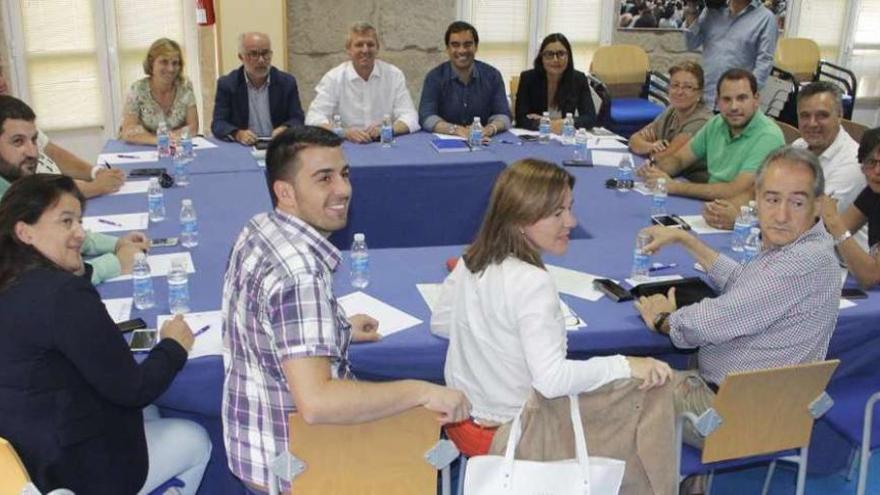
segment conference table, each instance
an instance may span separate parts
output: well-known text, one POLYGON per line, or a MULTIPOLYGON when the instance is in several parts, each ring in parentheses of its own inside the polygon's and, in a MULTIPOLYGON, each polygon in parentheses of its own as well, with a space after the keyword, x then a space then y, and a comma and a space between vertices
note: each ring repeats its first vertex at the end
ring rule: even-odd
MULTIPOLYGON (((446 260, 459 256, 478 228, 496 175, 508 164, 531 156, 559 164, 572 156, 572 148, 558 144, 523 143, 507 132, 479 151, 463 153, 437 153, 431 146, 431 133, 399 137, 392 149, 376 144, 343 146, 350 165, 353 194, 349 227, 332 239, 339 247, 347 247, 353 232, 364 232, 370 249, 371 282, 364 292, 419 319, 421 323, 368 344, 353 344, 350 349, 351 367, 360 380, 415 378, 442 383, 447 341, 429 333, 430 310, 415 284, 440 284, 447 274, 446 260)), ((191 311, 220 310, 223 275, 228 254, 240 230, 250 217, 271 208, 264 174, 247 147, 216 141, 217 148, 197 150, 189 186, 165 189, 167 220, 148 227, 151 238, 179 235, 177 216, 182 198, 191 198, 199 215, 200 245, 190 250, 196 270, 190 277, 191 311)), ((575 175, 574 210, 579 223, 566 255, 544 257, 547 264, 623 281, 629 276, 637 231, 650 223, 651 197, 635 191, 621 192, 604 186, 615 170, 610 166, 568 168, 575 175)), ((568 350, 571 358, 615 354, 660 356, 681 366, 688 355, 674 348, 667 337, 648 331, 631 303, 616 303, 605 297, 593 302, 563 293, 559 296, 587 326, 568 333, 568 350)), ((213 440, 214 450, 200 493, 242 493, 240 484, 227 470, 220 423, 223 367, 220 355, 191 359, 156 403, 165 415, 190 418, 205 426, 213 440)), ((841 311, 828 355, 842 361, 835 378, 876 372, 872 352, 880 342, 880 334, 872 330, 880 314, 880 294, 871 289, 868 299, 841 311)), ((89 201, 85 215, 146 212, 145 194, 105 196, 89 201)), ((654 255, 653 261, 678 265, 661 273, 700 277, 683 248, 671 246, 654 255)), ((166 283, 155 278, 157 307, 144 311, 133 310, 132 317, 143 317, 152 327, 158 314, 168 313, 166 283)), ((670 196, 667 211, 681 215, 699 214, 702 202, 670 196)), ((131 282, 109 282, 98 286, 103 298, 131 297, 131 282)), ((334 290, 339 297, 354 291, 348 280, 348 255, 334 278, 334 290)), ((706 243, 729 255, 730 234, 700 235, 706 243)), ((119 153, 146 148, 110 141, 104 152, 119 153)), ((183 251, 177 247, 154 249, 158 253, 183 251)), ((155 162, 126 165, 122 168, 155 166, 155 162)))

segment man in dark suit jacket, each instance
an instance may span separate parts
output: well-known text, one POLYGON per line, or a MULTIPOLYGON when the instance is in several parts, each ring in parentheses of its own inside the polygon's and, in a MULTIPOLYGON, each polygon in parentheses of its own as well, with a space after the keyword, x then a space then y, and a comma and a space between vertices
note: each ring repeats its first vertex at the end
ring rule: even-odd
POLYGON ((237 141, 245 145, 252 145, 261 137, 273 137, 291 126, 304 124, 304 114, 299 98, 297 84, 294 76, 271 66, 272 49, 267 34, 251 32, 240 35, 238 56, 243 65, 218 80, 211 130, 215 137, 237 141))

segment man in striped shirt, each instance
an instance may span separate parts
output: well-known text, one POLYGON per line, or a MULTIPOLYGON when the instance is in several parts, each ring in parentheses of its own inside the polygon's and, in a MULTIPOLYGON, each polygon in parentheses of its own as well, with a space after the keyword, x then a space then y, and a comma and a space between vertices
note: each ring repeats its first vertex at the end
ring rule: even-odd
POLYGON ((254 216, 245 226, 232 249, 224 281, 223 322, 225 373, 222 416, 230 470, 254 493, 265 493, 269 482, 269 465, 288 448, 288 414, 297 410, 308 423, 359 423, 395 414, 418 405, 437 412, 441 423, 460 421, 468 417, 470 405, 462 392, 417 380, 376 383, 354 382, 346 352, 351 341, 376 340, 377 321, 365 315, 346 316, 333 293, 332 276, 341 261, 341 254, 326 238, 346 225, 351 189, 348 164, 341 148, 342 140, 330 131, 315 127, 295 127, 274 138, 267 152, 266 178, 275 210, 254 216))
MULTIPOLYGON (((707 270, 710 278, 722 294, 682 308, 677 308, 673 288, 668 294, 640 298, 636 305, 648 327, 669 336, 676 348, 698 348, 698 372, 684 379, 677 401, 677 412, 688 410, 699 414, 711 405, 712 393, 729 373, 777 367, 825 359, 838 314, 840 291, 840 270, 834 251, 834 242, 822 222, 816 220, 824 184, 822 169, 815 155, 806 150, 784 147, 769 154, 757 172, 756 194, 763 247, 756 257, 743 265, 719 253, 683 230, 664 227, 651 227, 646 230, 653 238, 647 249, 653 252, 668 244, 679 243, 707 270)), ((701 445, 702 440, 685 430, 685 440, 694 445, 701 445)))

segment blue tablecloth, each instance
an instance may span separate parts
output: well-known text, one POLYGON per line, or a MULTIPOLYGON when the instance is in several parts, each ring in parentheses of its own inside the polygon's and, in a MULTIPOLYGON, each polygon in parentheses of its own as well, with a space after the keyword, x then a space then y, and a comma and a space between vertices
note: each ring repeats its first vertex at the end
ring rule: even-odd
MULTIPOLYGON (((459 255, 480 222, 491 183, 505 164, 531 155, 558 162, 570 156, 570 149, 554 143, 514 145, 497 142, 478 153, 440 154, 429 148, 430 135, 420 134, 399 139, 398 146, 389 150, 373 145, 344 147, 353 169, 354 203, 352 207, 353 225, 363 222, 371 250, 372 281, 366 292, 421 319, 423 323, 374 343, 353 345, 349 354, 357 376, 368 379, 418 378, 442 382, 446 342, 428 333, 429 310, 416 289, 415 283, 441 283, 446 275, 445 259, 459 255), (396 235, 401 246, 414 238, 419 237, 437 246, 380 249, 385 233, 396 235), (461 204, 467 204, 470 217, 457 217, 457 222, 468 224, 456 231, 439 226, 461 204), (356 218, 358 207, 383 209, 379 218, 356 218), (444 194, 430 195, 432 187, 444 194)), ((243 224, 254 214, 270 208, 264 176, 248 166, 253 161, 241 146, 221 142, 220 153, 200 152, 194 166, 191 186, 166 190, 167 220, 149 227, 150 237, 179 235, 178 215, 181 198, 191 197, 199 214, 200 244, 192 253, 197 272, 190 279, 193 312, 220 309, 222 279, 228 253, 243 224)), ((545 258, 545 262, 622 280, 628 277, 636 232, 649 223, 650 196, 606 189, 603 183, 615 173, 613 167, 571 168, 577 179, 574 193, 575 213, 588 238, 573 240, 566 256, 545 258)), ((214 443, 214 453, 201 493, 238 493, 239 488, 226 469, 219 421, 223 372, 220 356, 191 359, 157 403, 165 413, 195 419, 207 427, 214 443)), ((603 299, 593 302, 561 295, 588 327, 569 333, 569 353, 576 358, 613 353, 667 355, 675 352, 668 339, 647 330, 632 305, 603 299)), ((842 310, 828 356, 843 359, 837 375, 876 372, 872 354, 880 338, 874 330, 880 309, 877 289, 855 307, 842 310)), ((147 210, 145 194, 103 197, 90 201, 86 214, 125 213, 147 210)), ((655 256, 655 261, 678 263, 678 268, 665 272, 694 276, 693 262, 680 247, 670 247, 655 256)), ((132 314, 154 324, 156 314, 167 313, 167 289, 164 279, 156 278, 157 308, 132 314)), ((698 214, 701 202, 669 197, 668 211, 680 214, 698 214)), ((131 282, 102 284, 100 291, 104 297, 131 296, 131 282)), ((338 296, 349 292, 347 258, 334 280, 338 296)), ((711 245, 727 252, 729 234, 701 236, 711 245)), ((157 252, 170 252, 181 248, 164 248, 157 252)))

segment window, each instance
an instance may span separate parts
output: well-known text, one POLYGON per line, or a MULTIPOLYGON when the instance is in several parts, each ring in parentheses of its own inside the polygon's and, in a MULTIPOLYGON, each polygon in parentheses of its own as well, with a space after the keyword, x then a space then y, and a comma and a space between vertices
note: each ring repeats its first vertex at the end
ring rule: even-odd
MULTIPOLYGON (((105 127, 105 137, 113 136, 121 120, 122 105, 131 83, 144 76, 142 62, 149 45, 159 37, 168 37, 180 43, 186 54, 188 42, 185 38, 185 6, 191 3, 178 0, 10 0, 4 16, 12 38, 10 47, 19 96, 31 103, 38 116, 39 126, 46 131, 105 127)), ((197 58, 184 55, 188 74, 196 74, 197 58)))
POLYGON ((848 64, 858 77, 858 97, 880 97, 880 29, 880 0, 859 0, 853 36, 852 50, 848 64))
POLYGON ((819 46, 822 58, 832 62, 837 61, 840 54, 843 35, 846 28, 846 22, 847 0, 802 0, 798 19, 797 37, 813 39, 819 46))
POLYGON ((549 33, 562 32, 572 44, 575 67, 586 73, 594 51, 599 45, 603 23, 611 24, 610 9, 605 4, 614 4, 605 0, 461 0, 463 18, 475 26, 480 34, 478 58, 496 67, 507 81, 530 67, 544 37, 549 33))

